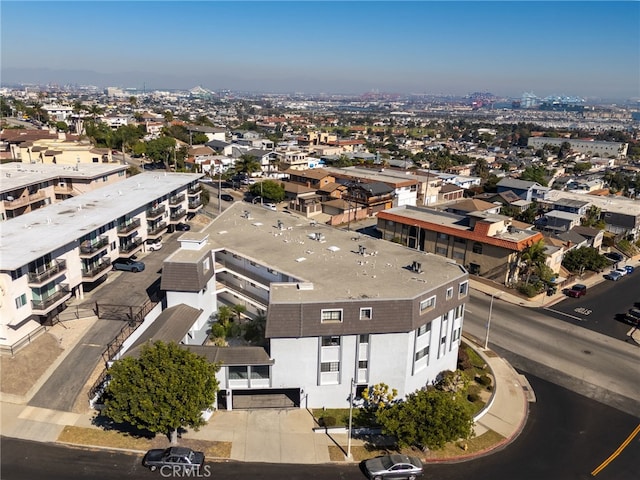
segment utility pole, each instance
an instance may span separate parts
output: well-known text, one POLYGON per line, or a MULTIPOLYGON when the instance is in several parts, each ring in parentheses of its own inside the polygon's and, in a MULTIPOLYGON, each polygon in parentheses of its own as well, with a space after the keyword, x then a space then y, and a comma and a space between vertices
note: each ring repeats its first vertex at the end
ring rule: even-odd
POLYGON ((503 292, 495 292, 491 294, 491 298, 490 305, 487 322, 486 333, 484 345, 485 350, 486 349, 488 348, 489 334, 491 321, 492 311, 494 299, 497 294, 499 298, 499 295, 503 292))
POLYGON ((352 459, 351 450, 352 428, 353 406, 353 389, 355 381, 352 377, 350 382, 349 403, 349 410, 348 435, 348 442, 346 458, 350 460, 352 459))

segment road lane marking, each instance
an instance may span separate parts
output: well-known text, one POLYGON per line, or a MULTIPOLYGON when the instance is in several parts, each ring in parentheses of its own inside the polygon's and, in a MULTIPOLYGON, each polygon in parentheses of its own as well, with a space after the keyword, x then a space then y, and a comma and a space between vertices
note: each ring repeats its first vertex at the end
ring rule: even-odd
POLYGON ((620 454, 633 439, 640 431, 640 424, 634 429, 631 433, 613 453, 600 465, 594 470, 591 473, 592 476, 596 476, 599 473, 620 454))
POLYGON ((575 316, 561 311, 546 307, 544 307, 544 310, 546 310, 557 313, 582 322, 587 321, 586 319, 575 316))

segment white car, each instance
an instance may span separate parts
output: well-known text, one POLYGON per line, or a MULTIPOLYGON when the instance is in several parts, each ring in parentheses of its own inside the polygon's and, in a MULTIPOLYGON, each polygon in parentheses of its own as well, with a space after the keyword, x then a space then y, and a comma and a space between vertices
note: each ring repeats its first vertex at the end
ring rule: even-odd
POLYGON ((273 211, 277 211, 277 207, 275 203, 263 203, 263 207, 273 211))
POLYGON ((614 270, 619 273, 620 273, 621 276, 626 276, 628 273, 627 269, 625 267, 621 267, 614 270))
POLYGON ((156 251, 161 249, 163 245, 161 241, 162 240, 156 240, 148 243, 147 244, 147 250, 150 251, 156 251))

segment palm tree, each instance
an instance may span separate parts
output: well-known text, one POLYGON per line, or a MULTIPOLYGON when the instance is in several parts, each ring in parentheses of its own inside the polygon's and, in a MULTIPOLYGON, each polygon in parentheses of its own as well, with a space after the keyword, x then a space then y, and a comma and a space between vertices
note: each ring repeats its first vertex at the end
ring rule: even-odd
POLYGON ((253 155, 247 154, 242 154, 239 158, 235 163, 234 167, 236 172, 240 173, 244 173, 250 176, 254 172, 261 170, 261 165, 256 159, 253 155))
POLYGON ((89 106, 87 110, 88 112, 91 116, 94 123, 95 123, 97 117, 103 113, 104 113, 104 109, 99 106, 100 105, 93 105, 89 106))
POLYGON ((527 275, 525 283, 528 284, 529 280, 534 268, 540 269, 545 263, 546 257, 544 240, 540 239, 526 247, 522 252, 520 258, 526 264, 527 275))
POLYGON ((218 310, 216 314, 216 318, 218 322, 222 325, 226 327, 233 315, 233 311, 232 308, 226 305, 221 305, 223 306, 218 307, 218 310))
POLYGON ((240 323, 242 314, 246 312, 246 310, 247 310, 245 306, 240 304, 236 304, 230 309, 237 315, 238 321, 238 323, 240 323))

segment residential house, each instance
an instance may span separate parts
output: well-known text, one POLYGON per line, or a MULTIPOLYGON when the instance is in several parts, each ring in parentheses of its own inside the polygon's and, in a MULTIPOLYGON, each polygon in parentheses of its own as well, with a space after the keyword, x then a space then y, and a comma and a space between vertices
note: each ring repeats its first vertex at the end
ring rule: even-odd
POLYGON ((549 187, 545 187, 536 182, 516 179, 508 177, 506 177, 497 182, 497 192, 500 193, 510 190, 512 191, 522 199, 528 201, 544 199, 548 191, 550 190, 549 187))

